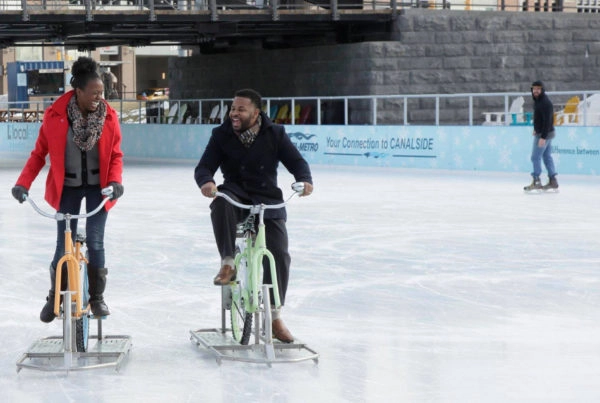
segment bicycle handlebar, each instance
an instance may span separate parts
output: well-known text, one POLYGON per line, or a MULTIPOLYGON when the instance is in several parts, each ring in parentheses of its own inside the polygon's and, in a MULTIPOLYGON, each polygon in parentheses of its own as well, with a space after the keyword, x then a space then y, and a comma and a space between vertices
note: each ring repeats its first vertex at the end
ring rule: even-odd
MULTIPOLYGON (((107 196, 102 201, 93 211, 82 214, 72 215, 68 214, 71 219, 89 218, 99 212, 110 199, 109 195, 112 195, 114 189, 111 185, 101 190, 102 195, 107 196)), ((49 213, 41 209, 28 195, 24 195, 24 200, 28 201, 34 209, 38 213, 43 216, 54 219, 57 221, 64 221, 67 214, 58 212, 54 213, 49 213)))
POLYGON ((293 196, 302 194, 304 191, 304 183, 300 182, 296 182, 292 184, 292 188, 294 192, 287 200, 282 203, 271 205, 267 205, 263 204, 255 205, 244 204, 237 201, 232 198, 227 194, 219 191, 215 192, 215 197, 221 197, 225 199, 230 203, 235 206, 239 208, 251 210, 251 213, 257 214, 261 210, 272 209, 276 209, 285 207, 286 205, 293 196))

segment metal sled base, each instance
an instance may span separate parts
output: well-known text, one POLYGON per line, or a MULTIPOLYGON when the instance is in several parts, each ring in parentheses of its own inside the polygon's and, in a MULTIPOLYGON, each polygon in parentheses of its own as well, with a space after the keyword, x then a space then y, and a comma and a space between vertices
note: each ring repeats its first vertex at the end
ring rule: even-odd
MULTIPOLYGON (((200 329, 190 331, 192 341, 198 346, 203 346, 216 356, 217 364, 221 364, 223 360, 228 360, 271 365, 275 363, 289 363, 313 360, 317 365, 319 354, 303 343, 282 343, 272 338, 271 333, 271 316, 269 308, 264 313, 264 322, 260 318, 259 312, 255 313, 254 324, 264 323, 264 328, 256 325, 253 331, 254 344, 242 345, 233 339, 230 329, 225 326, 226 320, 227 302, 226 287, 222 287, 222 324, 221 328, 200 329)), ((270 306, 269 299, 268 286, 263 284, 264 306, 270 306)))
POLYGON ((196 345, 205 347, 216 356, 217 363, 220 365, 223 360, 227 360, 265 364, 270 365, 274 363, 288 363, 312 360, 316 363, 318 363, 319 354, 303 343, 292 343, 288 344, 275 341, 271 343, 257 344, 241 345, 232 338, 229 331, 222 332, 222 329, 201 329, 194 331, 190 331, 191 339, 196 345))
MULTIPOLYGON (((18 372, 23 368, 27 368, 45 371, 74 371, 110 367, 114 367, 118 371, 123 360, 131 348, 131 337, 126 335, 106 336, 102 334, 102 318, 89 317, 97 320, 97 335, 91 335, 87 336, 88 346, 85 352, 77 351, 76 344, 73 338, 74 334, 73 330, 75 319, 71 315, 71 303, 63 304, 64 312, 61 318, 63 322, 63 335, 44 338, 38 340, 31 345, 29 349, 16 363, 18 372), (94 339, 98 342, 92 346, 89 341, 94 339), (67 321, 63 318, 72 318, 67 321)), ((65 299, 70 299, 72 291, 64 291, 65 299)))
MULTIPOLYGON (((110 367, 114 367, 118 371, 123 360, 131 348, 131 337, 119 335, 117 336, 105 336, 94 345, 89 344, 87 352, 79 352, 65 351, 62 336, 53 336, 40 339, 33 343, 28 350, 17 362, 17 372, 24 368, 34 369, 44 371, 75 371, 110 367)), ((90 336, 90 339, 94 338, 97 339, 97 336, 90 336)))

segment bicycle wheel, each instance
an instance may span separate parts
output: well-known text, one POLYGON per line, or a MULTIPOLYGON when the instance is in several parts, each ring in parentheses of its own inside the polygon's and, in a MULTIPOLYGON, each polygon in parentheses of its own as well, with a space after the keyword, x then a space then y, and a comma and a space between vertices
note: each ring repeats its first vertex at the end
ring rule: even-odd
MULTIPOLYGON (((246 258, 241 258, 237 268, 236 281, 231 287, 232 301, 230 313, 231 317, 231 321, 232 335, 235 341, 236 341, 243 345, 247 345, 250 339, 253 314, 246 312, 243 297, 242 291, 245 285, 246 271, 246 258)), ((236 245, 236 256, 240 253, 244 246, 236 245)))
MULTIPOLYGON (((83 316, 75 321, 75 327, 76 347, 78 352, 86 352, 88 348, 89 332, 89 318, 87 314, 84 314, 83 316)), ((80 264, 80 272, 81 284, 79 292, 82 292, 82 309, 88 306, 89 296, 88 290, 89 286, 87 274, 87 265, 83 260, 80 264)), ((88 257, 87 250, 86 252, 86 258, 88 257)))

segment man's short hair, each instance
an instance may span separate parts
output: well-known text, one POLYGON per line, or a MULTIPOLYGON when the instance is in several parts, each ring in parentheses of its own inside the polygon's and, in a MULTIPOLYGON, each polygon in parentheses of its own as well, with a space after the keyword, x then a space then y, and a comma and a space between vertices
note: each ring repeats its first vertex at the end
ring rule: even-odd
POLYGON ((254 104, 256 108, 260 110, 262 106, 262 98, 260 94, 256 91, 252 89, 242 89, 237 91, 234 95, 236 97, 241 97, 250 99, 253 104, 254 104))
POLYGON ((532 88, 538 86, 536 87, 540 87, 544 88, 544 85, 542 81, 538 80, 537 80, 535 81, 531 84, 531 86, 532 88))

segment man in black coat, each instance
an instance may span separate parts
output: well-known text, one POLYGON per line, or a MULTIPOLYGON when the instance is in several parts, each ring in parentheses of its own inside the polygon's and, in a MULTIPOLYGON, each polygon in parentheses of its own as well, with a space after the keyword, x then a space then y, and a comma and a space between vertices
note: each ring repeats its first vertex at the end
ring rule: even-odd
POLYGON ((552 140, 555 136, 555 132, 553 124, 554 118, 553 105, 546 93, 542 81, 536 81, 532 83, 531 90, 534 103, 533 123, 534 127, 533 134, 534 137, 531 156, 531 160, 533 165, 532 178, 532 183, 524 188, 527 191, 538 189, 558 189, 558 183, 555 176, 557 175, 551 153, 551 144, 552 140), (540 178, 542 169, 541 164, 542 159, 547 170, 549 180, 548 184, 542 186, 540 178))
MULTIPOLYGON (((219 126, 214 129, 207 146, 195 170, 195 179, 204 196, 214 198, 217 190, 228 194, 244 204, 277 204, 283 202, 283 195, 277 184, 277 170, 280 161, 294 177, 297 182, 304 182, 304 191, 301 196, 311 195, 313 189, 311 173, 309 165, 292 143, 283 126, 272 123, 266 114, 261 112, 262 100, 260 94, 250 89, 236 91, 228 118, 219 126), (213 177, 220 166, 223 176, 224 183, 217 187, 213 177)), ((222 261, 220 271, 214 279, 214 285, 226 285, 236 277, 234 265, 236 224, 244 218, 244 211, 232 205, 223 198, 216 198, 211 204, 211 218, 216 242, 222 261)), ((286 216, 285 208, 266 210, 264 214, 267 247, 273 255, 275 260, 281 305, 284 305, 289 276, 290 256, 288 252, 288 238, 285 224, 286 216)), ((272 327, 274 336, 281 341, 290 343, 294 338, 281 320, 279 310, 272 309, 273 320, 272 327)), ((270 270, 264 270, 264 284, 271 284, 270 270)))

